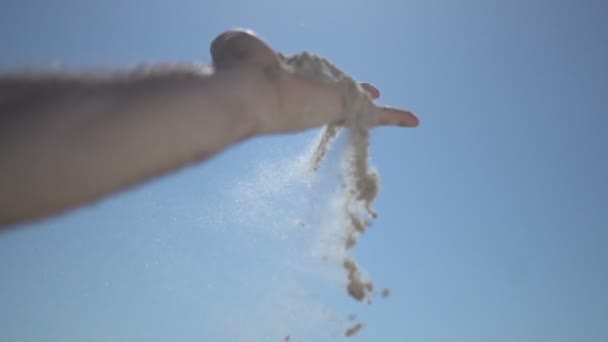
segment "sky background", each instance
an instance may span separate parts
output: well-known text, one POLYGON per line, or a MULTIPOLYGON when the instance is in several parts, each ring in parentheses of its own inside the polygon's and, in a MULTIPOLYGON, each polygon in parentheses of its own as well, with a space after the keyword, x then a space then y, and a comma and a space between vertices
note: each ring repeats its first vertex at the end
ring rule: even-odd
POLYGON ((375 206, 380 216, 355 249, 356 258, 378 286, 391 288, 391 298, 375 300, 372 305, 353 303, 340 286, 340 272, 311 258, 309 251, 319 227, 301 231, 288 223, 300 213, 314 225, 329 196, 308 193, 290 177, 295 156, 305 151, 318 132, 251 139, 208 161, 143 185, 67 215, 0 234, 0 341, 279 341, 289 333, 294 341, 339 341, 348 314, 355 313, 366 326, 352 341, 536 341, 608 341, 608 136, 608 3, 604 1, 436 1, 232 1, 58 1, 4 0, 0 12, 0 71, 55 66, 74 68, 125 68, 162 61, 209 62, 208 45, 217 34, 232 27, 252 28, 280 52, 291 53, 305 50, 325 56, 357 79, 373 82, 382 92, 381 102, 418 112, 422 124, 416 129, 380 128, 372 134, 371 157, 382 178, 383 189, 375 206))

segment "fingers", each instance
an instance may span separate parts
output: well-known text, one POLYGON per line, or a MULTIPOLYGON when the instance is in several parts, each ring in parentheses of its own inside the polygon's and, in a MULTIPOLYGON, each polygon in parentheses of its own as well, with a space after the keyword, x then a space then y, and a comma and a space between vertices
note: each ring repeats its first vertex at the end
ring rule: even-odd
POLYGON ((279 67, 279 58, 273 49, 253 32, 249 30, 236 29, 224 32, 214 39, 210 46, 210 50, 214 67, 219 69, 233 67, 240 64, 249 64, 258 66, 263 68, 274 67, 279 67))
POLYGON ((389 126, 412 127, 417 127, 419 124, 419 120, 416 115, 408 111, 400 109, 390 107, 386 106, 380 106, 378 109, 378 115, 377 126, 389 126))
POLYGON ((365 82, 361 82, 360 84, 365 91, 370 95, 372 99, 376 99, 380 97, 380 93, 378 89, 376 87, 369 83, 365 82))
MULTIPOLYGON (((419 120, 414 113, 404 110, 385 106, 379 106, 379 116, 376 126, 390 126, 413 127, 417 127, 419 124, 419 120)), ((376 87, 369 83, 365 82, 361 82, 360 84, 365 91, 369 94, 372 99, 378 99, 380 96, 380 91, 376 87)))

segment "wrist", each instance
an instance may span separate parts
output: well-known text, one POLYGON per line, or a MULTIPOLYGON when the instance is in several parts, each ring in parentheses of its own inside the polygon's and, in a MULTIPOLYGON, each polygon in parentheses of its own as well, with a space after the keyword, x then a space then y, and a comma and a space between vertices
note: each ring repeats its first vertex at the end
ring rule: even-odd
POLYGON ((263 69, 252 67, 236 67, 232 69, 226 69, 214 72, 213 90, 215 100, 228 112, 235 116, 247 138, 255 136, 277 133, 274 128, 276 119, 281 117, 282 108, 281 99, 278 83, 267 75, 263 69))

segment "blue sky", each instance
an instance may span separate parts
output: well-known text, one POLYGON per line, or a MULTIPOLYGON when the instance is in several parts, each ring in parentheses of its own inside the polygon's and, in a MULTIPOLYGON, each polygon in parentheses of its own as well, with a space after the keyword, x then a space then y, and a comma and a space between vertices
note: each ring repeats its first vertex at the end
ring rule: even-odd
POLYGON ((339 341, 335 335, 311 337, 310 330, 332 330, 316 313, 329 309, 343 318, 355 311, 366 325, 353 341, 608 341, 608 166, 606 133, 608 100, 608 7, 604 1, 308 1, 301 4, 287 1, 107 1, 7 1, 0 12, 0 70, 61 65, 72 68, 123 68, 163 61, 209 61, 208 44, 219 33, 234 26, 254 29, 278 50, 288 53, 306 50, 325 56, 357 79, 373 82, 384 93, 381 102, 417 111, 422 125, 415 129, 381 128, 374 132, 370 154, 381 175, 383 188, 375 207, 381 215, 354 253, 378 286, 391 288, 393 295, 370 306, 352 303, 331 279, 306 273, 315 267, 308 258, 302 273, 289 263, 302 257, 305 234, 281 231, 285 212, 298 209, 298 198, 307 198, 297 187, 272 193, 263 172, 284 170, 284 163, 305 149, 317 132, 254 139, 239 145, 205 163, 146 184, 86 208, 22 229, 0 234, 0 341, 276 341, 291 333, 294 340, 339 341), (253 207, 239 190, 241 185, 253 191, 265 191, 259 202, 272 208, 253 207))

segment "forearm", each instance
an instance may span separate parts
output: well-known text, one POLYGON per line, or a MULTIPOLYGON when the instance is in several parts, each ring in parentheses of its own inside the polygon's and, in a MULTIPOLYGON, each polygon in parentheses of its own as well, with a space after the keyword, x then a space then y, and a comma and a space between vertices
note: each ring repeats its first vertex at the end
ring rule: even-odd
POLYGON ((231 79, 204 70, 188 71, 174 71, 167 69, 150 73, 126 74, 103 80, 88 78, 60 79, 56 77, 0 80, 0 226, 46 216, 99 198, 110 193, 207 157, 233 143, 252 135, 254 124, 243 103, 236 96, 231 102, 223 101, 217 93, 231 88, 224 83, 231 79))

